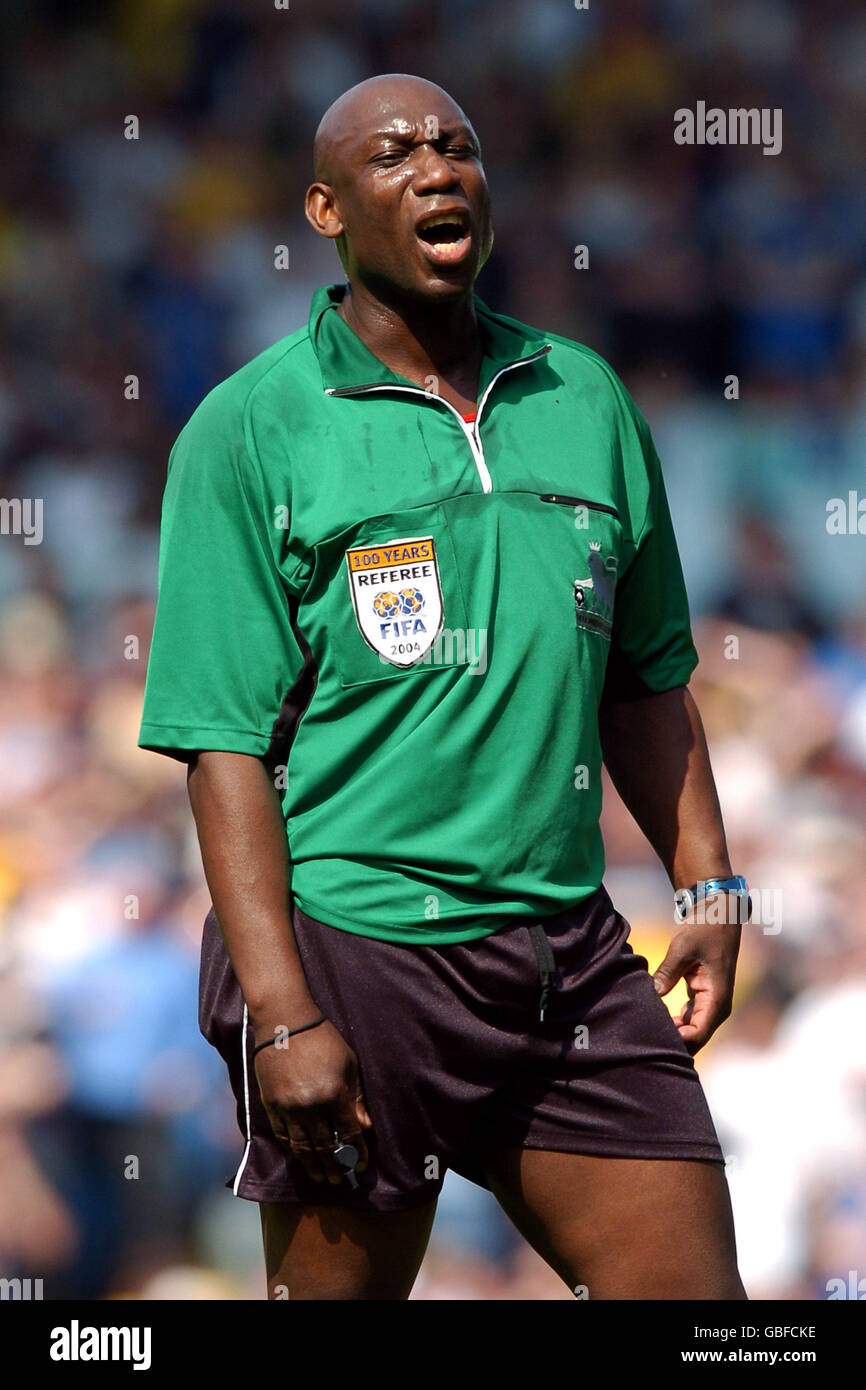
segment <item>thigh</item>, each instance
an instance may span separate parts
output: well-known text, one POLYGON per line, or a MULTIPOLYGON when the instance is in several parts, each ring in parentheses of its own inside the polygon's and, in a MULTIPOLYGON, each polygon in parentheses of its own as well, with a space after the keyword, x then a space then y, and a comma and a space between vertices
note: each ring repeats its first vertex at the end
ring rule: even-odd
POLYGON ((436 1208, 436 1199, 408 1210, 392 1212, 361 1212, 343 1208, 290 1203, 260 1203, 269 1299, 312 1300, 408 1300, 426 1249, 436 1208))
POLYGON ((512 1147, 484 1163, 491 1189, 519 1231, 573 1291, 580 1285, 591 1300, 741 1300, 747 1298, 737 1270, 734 1228, 726 1177, 722 1164, 693 1160, 617 1158, 512 1147))

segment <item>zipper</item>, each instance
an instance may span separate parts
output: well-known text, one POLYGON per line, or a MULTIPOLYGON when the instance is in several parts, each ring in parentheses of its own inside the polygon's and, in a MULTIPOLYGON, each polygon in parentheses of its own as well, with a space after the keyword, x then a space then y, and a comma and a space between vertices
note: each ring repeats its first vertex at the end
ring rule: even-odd
POLYGON ((575 506, 583 506, 589 509, 608 514, 618 520, 618 514, 615 508, 586 499, 558 494, 540 494, 540 500, 544 502, 575 506))
POLYGON ((342 388, 325 388, 325 395, 339 397, 378 392, 399 392, 421 397, 426 400, 436 402, 444 406, 455 416, 470 447, 484 493, 492 493, 493 483, 485 459, 479 429, 483 408, 496 381, 507 372, 537 360, 552 350, 552 344, 546 344, 528 357, 505 365, 495 373, 479 400, 475 421, 471 423, 465 421, 457 408, 440 396, 432 392, 399 384, 380 383, 342 388))

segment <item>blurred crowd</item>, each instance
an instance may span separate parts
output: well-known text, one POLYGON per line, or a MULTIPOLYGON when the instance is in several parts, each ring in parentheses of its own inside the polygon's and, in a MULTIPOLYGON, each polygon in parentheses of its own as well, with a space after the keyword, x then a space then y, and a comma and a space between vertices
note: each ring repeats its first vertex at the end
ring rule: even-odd
MULTIPOLYGON (((160 0, 6 0, 0 25, 0 459, 3 497, 44 499, 43 542, 0 534, 0 1275, 43 1279, 45 1297, 259 1298, 264 1293, 256 1210, 224 1187, 242 1152, 223 1066, 196 1031, 197 946, 208 903, 180 765, 135 748, 156 578, 159 507, 170 443, 205 392, 248 358, 305 322, 313 289, 341 278, 336 255, 302 220, 312 135, 324 108, 344 89, 374 72, 411 71, 440 82, 463 104, 479 133, 494 201, 496 247, 478 289, 490 307, 592 345, 622 374, 651 423, 664 469, 702 656, 693 686, 707 725, 735 865, 780 912, 746 928, 734 1015, 697 1060, 727 1159, 743 1276, 753 1298, 824 1299, 841 1279, 852 1297, 866 1295, 866 534, 828 532, 827 502, 866 488, 866 14, 845 0, 594 0, 582 11, 567 0, 315 0, 160 0), (674 110, 696 104, 783 109, 783 150, 674 144, 674 110), (289 247, 289 269, 274 268, 278 245, 289 247), (575 268, 575 247, 588 248, 588 268, 575 268)), ((553 1299, 572 1296, 515 1235, 486 1192, 449 1177, 415 1298, 553 1299)), ((607 885, 653 967, 672 932, 669 886, 651 852, 611 791, 606 798, 607 885)))

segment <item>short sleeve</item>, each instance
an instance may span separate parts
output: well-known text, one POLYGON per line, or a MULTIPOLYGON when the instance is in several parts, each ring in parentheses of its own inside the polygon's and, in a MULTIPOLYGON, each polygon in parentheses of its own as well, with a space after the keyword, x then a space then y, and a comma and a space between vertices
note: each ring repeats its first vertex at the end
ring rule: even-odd
POLYGON ((162 509, 156 613, 138 745, 186 761, 194 750, 220 750, 261 756, 267 753, 284 697, 303 669, 303 658, 292 629, 292 581, 281 572, 274 532, 275 521, 258 466, 247 451, 240 409, 221 406, 218 387, 201 405, 178 437, 170 456, 162 509))
POLYGON ((692 638, 687 595, 658 455, 645 420, 632 404, 636 459, 633 465, 641 474, 641 482, 648 495, 645 517, 636 539, 634 556, 617 584, 611 645, 602 699, 607 703, 638 698, 686 685, 699 660, 692 638))

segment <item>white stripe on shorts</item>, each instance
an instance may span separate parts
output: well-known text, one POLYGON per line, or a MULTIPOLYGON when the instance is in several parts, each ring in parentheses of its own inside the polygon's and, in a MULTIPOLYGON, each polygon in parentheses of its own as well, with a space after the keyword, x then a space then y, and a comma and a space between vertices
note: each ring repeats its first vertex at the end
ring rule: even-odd
POLYGON ((234 1195, 238 1195, 238 1187, 249 1156, 251 1145, 251 1125, 249 1091, 249 1081, 247 1059, 247 1046, 248 1010, 245 1003, 243 1014, 242 1039, 241 1043, 244 1083, 245 1120, 247 1141, 243 1156, 235 1177, 232 1190, 234 1195))

